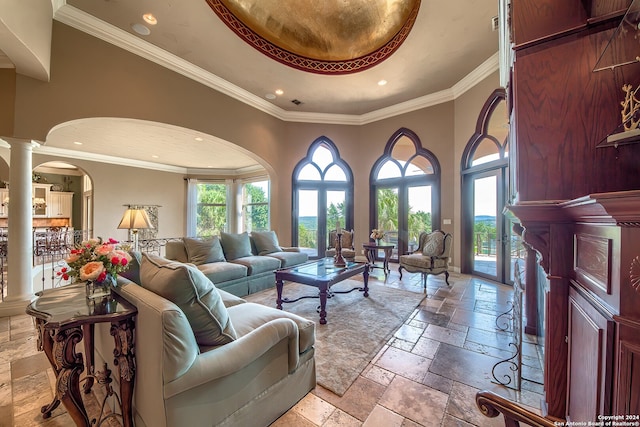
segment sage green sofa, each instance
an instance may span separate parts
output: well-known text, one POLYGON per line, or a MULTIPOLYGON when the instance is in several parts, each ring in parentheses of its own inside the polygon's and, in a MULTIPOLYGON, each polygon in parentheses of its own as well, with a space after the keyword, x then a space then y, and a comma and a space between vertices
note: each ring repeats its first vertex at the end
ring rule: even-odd
MULTIPOLYGON (((136 373, 133 404, 135 423, 137 427, 267 426, 291 408, 316 385, 314 350, 316 323, 290 313, 250 302, 218 289, 192 265, 138 254, 131 269, 118 278, 116 292, 137 307, 135 338, 136 373)), ((117 368, 113 366, 113 341, 108 324, 98 324, 95 333, 96 367, 106 360, 112 368, 114 380, 118 381, 117 368)))
POLYGON ((274 271, 281 268, 294 266, 308 261, 308 255, 302 252, 298 248, 280 246, 275 231, 243 233, 236 234, 223 233, 219 236, 204 239, 194 238, 184 238, 180 240, 168 242, 166 248, 166 257, 173 260, 192 263, 220 289, 241 297, 275 286, 275 276, 274 271))

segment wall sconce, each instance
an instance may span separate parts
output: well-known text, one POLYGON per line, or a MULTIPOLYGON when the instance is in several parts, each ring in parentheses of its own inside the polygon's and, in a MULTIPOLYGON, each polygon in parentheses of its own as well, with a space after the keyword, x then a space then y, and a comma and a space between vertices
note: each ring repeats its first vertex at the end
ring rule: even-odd
POLYGON ((139 251, 138 238, 138 229, 150 229, 154 228, 145 210, 134 206, 127 208, 117 228, 120 229, 127 229, 131 230, 133 239, 133 251, 139 251))

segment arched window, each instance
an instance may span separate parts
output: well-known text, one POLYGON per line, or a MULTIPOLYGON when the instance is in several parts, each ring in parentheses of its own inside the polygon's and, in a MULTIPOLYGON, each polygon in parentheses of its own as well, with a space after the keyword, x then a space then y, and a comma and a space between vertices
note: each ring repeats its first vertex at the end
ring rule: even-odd
POLYGON ((389 140, 383 154, 373 166, 370 178, 371 185, 370 208, 371 228, 382 229, 385 233, 385 242, 394 244, 396 248, 391 259, 397 259, 398 255, 412 251, 416 248, 420 232, 440 228, 440 165, 435 155, 423 147, 417 134, 402 127, 389 140))
POLYGON ((341 159, 337 148, 331 140, 323 136, 317 139, 311 144, 306 157, 299 162, 294 169, 292 178, 293 198, 292 202, 293 210, 293 225, 292 236, 293 244, 300 247, 313 258, 323 257, 328 246, 328 233, 338 225, 342 228, 349 229, 353 228, 353 175, 349 166, 341 159))
POLYGON ((477 119, 476 130, 466 146, 461 160, 462 188, 462 235, 461 239, 462 257, 462 272, 471 273, 504 283, 512 282, 512 262, 522 254, 519 237, 512 232, 512 223, 502 213, 509 196, 509 115, 504 89, 498 89, 488 98, 477 119))

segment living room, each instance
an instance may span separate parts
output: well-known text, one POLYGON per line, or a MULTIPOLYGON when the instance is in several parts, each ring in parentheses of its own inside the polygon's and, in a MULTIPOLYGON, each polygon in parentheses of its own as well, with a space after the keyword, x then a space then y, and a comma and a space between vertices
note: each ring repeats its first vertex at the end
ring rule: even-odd
MULTIPOLYGON (((67 162, 78 168, 92 180, 93 235, 127 240, 127 231, 116 229, 126 205, 159 205, 158 236, 174 237, 188 235, 189 211, 188 178, 239 181, 265 177, 270 183, 270 228, 276 230, 282 244, 295 246, 293 172, 317 138, 326 138, 336 146, 340 157, 353 172, 353 224, 358 245, 366 242, 374 225, 372 215, 371 171, 398 130, 409 129, 440 163, 438 206, 441 229, 453 235, 452 271, 468 273, 464 260, 473 245, 464 239, 466 217, 462 159, 471 138, 475 135, 483 108, 496 89, 505 85, 495 52, 437 98, 422 99, 419 108, 378 118, 365 114, 354 117, 342 115, 305 120, 305 114, 280 117, 261 109, 63 23, 53 19, 51 45, 51 75, 46 82, 6 68, 0 69, 0 83, 12 95, 4 99, 0 134, 12 147, 0 147, 0 180, 30 185, 32 169, 51 161, 67 162), (68 149, 46 146, 50 137, 79 125, 89 128, 104 118, 127 120, 134 124, 165 126, 214 138, 252 158, 262 169, 244 173, 209 173, 104 155, 88 155, 70 145, 68 149), (29 161, 14 152, 25 148, 29 161)), ((559 358, 549 365, 554 381, 547 391, 550 414, 563 419, 578 408, 567 403, 568 350, 564 340, 568 335, 567 306, 580 297, 569 300, 569 288, 581 290, 571 259, 573 235, 559 232, 568 222, 592 221, 597 217, 558 216, 551 219, 550 210, 578 210, 577 203, 564 205, 557 201, 579 198, 589 194, 625 192, 638 188, 637 145, 594 148, 618 125, 622 81, 637 81, 637 66, 609 74, 591 72, 630 2, 573 1, 560 6, 547 2, 547 8, 538 8, 534 1, 512 6, 519 44, 512 54, 519 58, 507 98, 514 103, 510 118, 518 151, 510 151, 518 167, 511 182, 524 207, 518 215, 527 223, 529 242, 540 255, 538 277, 543 293, 552 288, 553 320, 559 327, 546 336, 559 358), (527 205, 533 209, 530 217, 526 215, 527 205)), ((598 413, 612 413, 614 404, 623 400, 623 388, 606 375, 600 390, 608 402, 597 408, 598 413)), ((626 256, 610 270, 618 284, 604 288, 606 293, 628 288, 633 257, 626 256)), ((621 312, 615 304, 602 308, 608 334, 626 330, 612 319, 619 314, 635 318, 637 310, 627 305, 621 312)), ((624 213, 615 226, 631 228, 636 220, 633 213, 624 213)), ((22 286, 12 296, 23 301, 31 297, 31 288, 22 286)), ((606 357, 596 362, 605 371, 621 367, 606 357)), ((599 354, 615 354, 613 338, 599 354)), ((14 277, 30 276, 24 269, 14 272, 14 277)), ((573 390, 587 389, 574 380, 573 390)), ((627 300, 629 305, 638 298, 632 293, 627 300)), ((633 394, 638 387, 633 383, 629 388, 633 394)), ((530 259, 537 258, 532 248, 530 259)))

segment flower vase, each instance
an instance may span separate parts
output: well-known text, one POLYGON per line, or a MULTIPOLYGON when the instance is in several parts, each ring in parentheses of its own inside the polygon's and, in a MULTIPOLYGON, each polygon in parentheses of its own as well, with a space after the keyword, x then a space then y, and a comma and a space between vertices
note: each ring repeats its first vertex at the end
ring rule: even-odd
POLYGON ((381 243, 381 239, 376 239, 376 242, 377 246, 380 246, 382 242, 381 243))
POLYGON ((108 275, 107 279, 102 282, 92 281, 90 280, 86 282, 86 293, 87 299, 93 299, 107 297, 111 295, 111 288, 112 278, 108 275))

